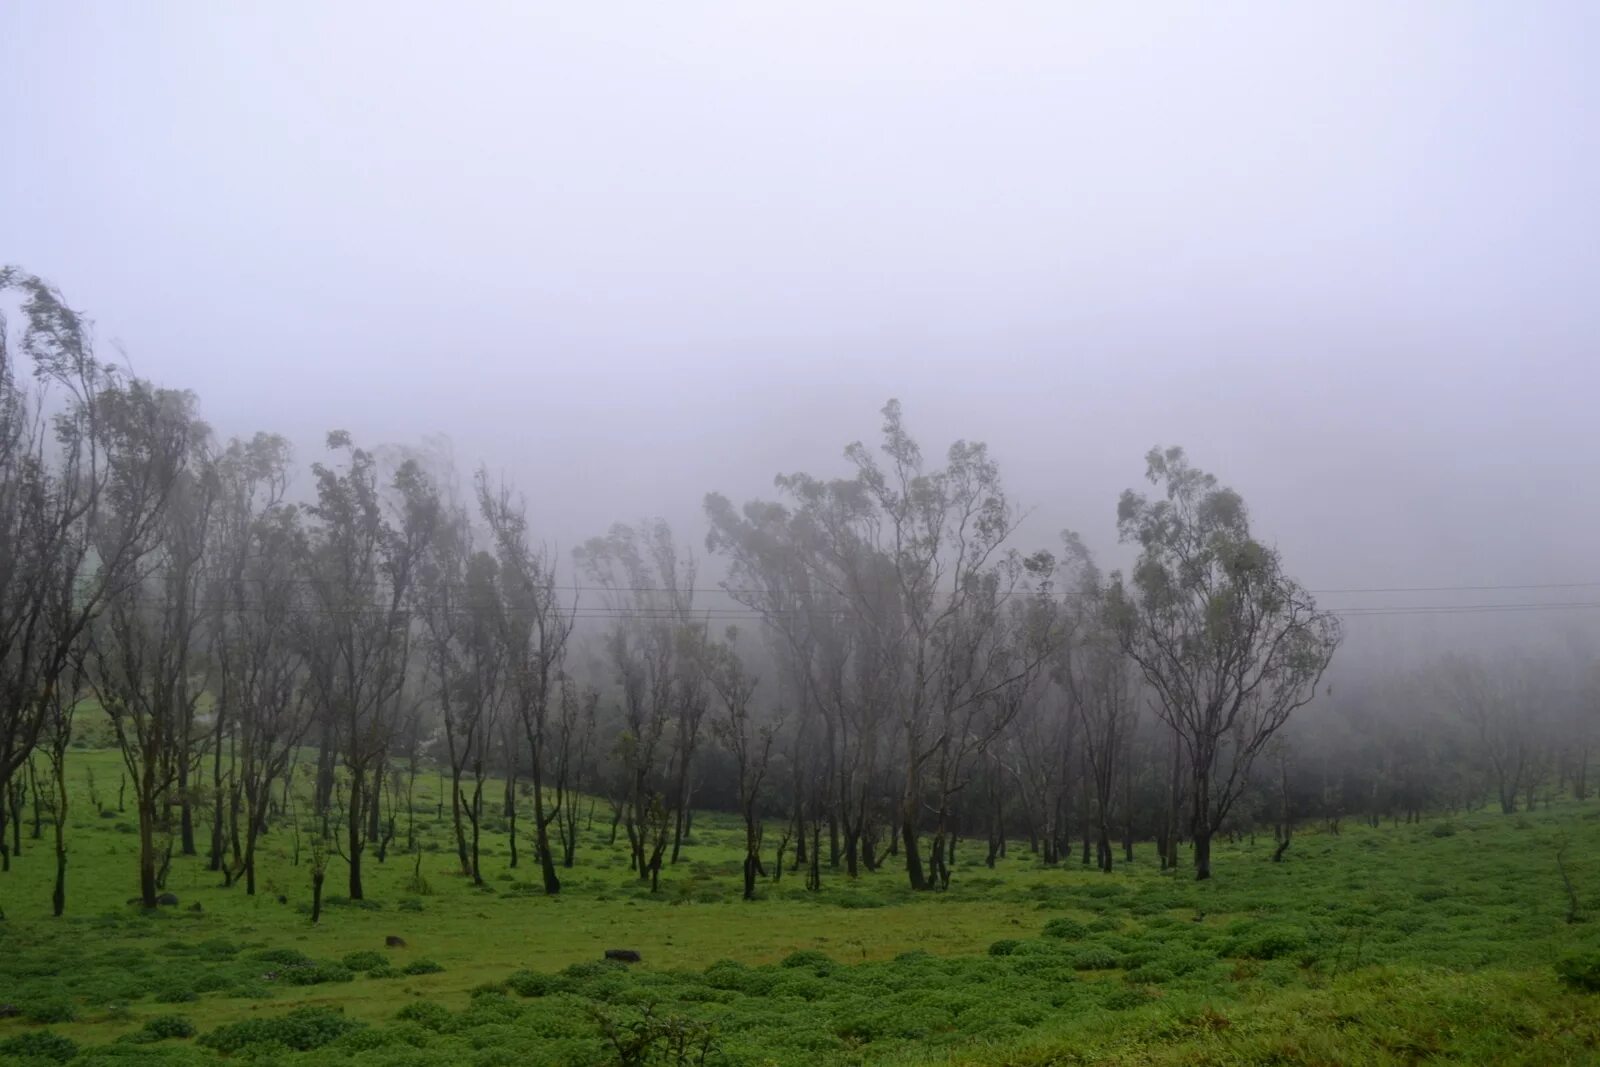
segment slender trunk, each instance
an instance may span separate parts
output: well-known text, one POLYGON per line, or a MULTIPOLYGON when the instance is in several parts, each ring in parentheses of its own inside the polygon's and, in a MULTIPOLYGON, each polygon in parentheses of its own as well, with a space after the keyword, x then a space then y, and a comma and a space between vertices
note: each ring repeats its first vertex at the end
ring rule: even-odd
POLYGON ((68 797, 65 785, 64 750, 59 750, 53 764, 56 796, 53 816, 56 868, 52 899, 53 916, 59 917, 64 914, 66 898, 66 875, 68 858, 65 834, 68 808, 68 797))
POLYGON ((178 755, 178 795, 180 807, 181 854, 187 856, 196 855, 193 815, 189 785, 190 771, 190 758, 186 750, 178 755))
POLYGON ((1212 832, 1207 828, 1196 828, 1194 844, 1196 876, 1197 880, 1205 880, 1211 878, 1211 848, 1212 832))
POLYGON ((459 864, 463 875, 469 877, 474 873, 469 861, 466 830, 464 825, 461 798, 461 775, 460 768, 452 764, 450 782, 450 790, 451 812, 459 864))
POLYGON ((353 901, 364 899, 362 879, 362 852, 364 844, 362 836, 363 803, 365 799, 365 786, 364 775, 360 769, 352 770, 347 832, 349 873, 349 899, 353 901))
POLYGON ((138 799, 139 817, 139 841, 140 845, 139 872, 141 904, 146 908, 156 908, 157 879, 154 835, 155 831, 153 807, 157 800, 141 792, 138 799))
MULTIPOLYGON (((542 781, 542 753, 538 744, 534 743, 531 770, 534 801, 534 809, 536 844, 544 888, 547 895, 559 895, 561 884, 549 842, 548 819, 545 814, 542 781)), ((658 874, 652 872, 652 891, 654 891, 658 874)), ((659 869, 659 852, 655 865, 659 869)))

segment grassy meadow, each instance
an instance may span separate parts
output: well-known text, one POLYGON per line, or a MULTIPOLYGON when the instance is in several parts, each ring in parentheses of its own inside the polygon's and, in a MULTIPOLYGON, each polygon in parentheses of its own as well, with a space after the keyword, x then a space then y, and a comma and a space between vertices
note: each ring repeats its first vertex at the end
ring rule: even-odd
POLYGON ((368 853, 366 902, 343 901, 344 862, 331 860, 322 923, 310 925, 309 848, 295 867, 286 827, 265 838, 258 896, 222 887, 200 857, 174 857, 166 888, 180 903, 148 914, 125 902, 136 893, 134 812, 116 810, 119 758, 105 749, 73 752, 68 916, 49 918, 53 865, 48 822, 0 882, 0 1062, 98 1064, 270 1063, 435 1064, 879 1064, 1600 1063, 1600 803, 1562 802, 1517 816, 1483 811, 1411 824, 1301 830, 1282 864, 1270 863, 1271 838, 1221 845, 1211 883, 1158 873, 1149 846, 1109 876, 1075 863, 1046 869, 1020 845, 991 872, 977 843, 962 844, 949 891, 914 895, 892 867, 854 881, 827 871, 819 893, 788 873, 753 903, 740 900, 740 830, 731 819, 700 815, 691 844, 654 896, 629 871, 624 846, 609 846, 602 804, 559 898, 544 897, 528 843, 513 870, 497 818, 487 819, 481 889, 459 875, 433 772, 419 777, 415 816, 423 851, 419 886, 401 834, 383 865, 368 853), (608 947, 640 951, 635 966, 602 961, 608 947), (1576 923, 1557 859, 1560 850, 1579 903, 1576 923), (104 814, 90 804, 86 781, 93 769, 104 814))

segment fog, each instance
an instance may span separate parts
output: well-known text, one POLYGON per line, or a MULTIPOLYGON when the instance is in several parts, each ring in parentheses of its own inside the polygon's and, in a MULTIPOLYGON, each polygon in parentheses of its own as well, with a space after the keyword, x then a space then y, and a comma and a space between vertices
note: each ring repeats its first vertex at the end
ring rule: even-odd
MULTIPOLYGON (((1584 53, 1600 18, 1591 5, 1120 5, 792 4, 729 5, 105 4, 54 2, 0 8, 0 256, 56 284, 143 377, 195 390, 220 433, 285 432, 308 462, 335 426, 370 444, 447 437, 463 470, 484 464, 526 490, 539 534, 566 549, 620 521, 661 514, 696 544, 704 492, 768 496, 776 472, 842 473, 844 444, 877 438, 879 406, 893 395, 930 453, 959 436, 989 442, 1015 499, 1032 509, 1017 542, 1048 546, 1068 526, 1116 565, 1115 498, 1141 480, 1149 447, 1174 443, 1245 495, 1257 527, 1311 590, 1593 583, 1593 400, 1600 393, 1596 77, 1584 53)), ((1582 609, 1347 620, 1347 651, 1406 637, 1438 652, 1485 632, 1542 640, 1592 616, 1582 609)), ((1322 594, 1326 607, 1600 601, 1578 587, 1322 594)))

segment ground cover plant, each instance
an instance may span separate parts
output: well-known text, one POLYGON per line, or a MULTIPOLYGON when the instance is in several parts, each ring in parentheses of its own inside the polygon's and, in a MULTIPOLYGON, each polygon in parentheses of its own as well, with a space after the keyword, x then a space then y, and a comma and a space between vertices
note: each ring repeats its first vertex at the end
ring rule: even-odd
POLYGON ((50 917, 51 866, 24 851, 0 885, 0 1056, 8 1063, 351 1062, 365 1064, 1237 1063, 1585 1062, 1600 1052, 1600 820, 1595 804, 1563 801, 1513 816, 1484 811, 1413 823, 1304 828, 1281 863, 1269 838, 1217 845, 1230 877, 1201 882, 1161 871, 1149 846, 1108 874, 1077 862, 1046 865, 1019 842, 989 870, 977 844, 957 846, 955 864, 969 868, 940 895, 912 893, 891 873, 829 876, 819 891, 790 875, 743 900, 743 823, 701 814, 680 863, 665 870, 656 894, 629 872, 626 851, 595 824, 559 898, 538 892, 537 874, 486 842, 483 887, 459 875, 436 795, 419 787, 420 863, 429 891, 416 893, 416 862, 403 858, 372 865, 367 902, 328 897, 319 923, 309 923, 310 873, 283 832, 263 838, 262 891, 252 898, 221 884, 200 858, 175 858, 165 883, 179 903, 150 911, 127 903, 131 835, 89 812, 76 823, 73 862, 84 905, 60 920, 50 917), (635 965, 602 958, 619 946, 641 953, 635 965))

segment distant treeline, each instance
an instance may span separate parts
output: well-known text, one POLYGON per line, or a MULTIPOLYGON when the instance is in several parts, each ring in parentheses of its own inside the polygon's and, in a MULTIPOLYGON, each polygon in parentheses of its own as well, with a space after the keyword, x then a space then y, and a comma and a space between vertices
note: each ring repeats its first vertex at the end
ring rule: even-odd
POLYGON ((976 841, 990 864, 1016 839, 1051 864, 1079 859, 1109 870, 1143 840, 1171 867, 1187 842, 1198 877, 1209 877, 1213 836, 1272 829, 1282 857, 1297 819, 1396 818, 1495 799, 1508 811, 1563 782, 1584 795, 1587 748, 1527 715, 1540 680, 1462 660, 1438 671, 1453 728, 1416 716, 1389 723, 1377 707, 1361 730, 1304 752, 1284 744, 1283 725, 1318 692, 1341 631, 1251 530, 1244 501, 1171 447, 1146 456, 1152 496, 1126 491, 1118 504, 1118 534, 1139 552, 1128 573, 1103 573, 1073 533, 1048 552, 1014 546, 1019 515, 985 446, 958 440, 934 463, 907 431, 896 401, 883 407, 881 447, 848 446, 849 477, 779 476, 774 501, 706 496, 707 544, 727 576, 706 600, 692 554, 660 520, 614 527, 559 562, 537 536, 537 508, 481 470, 465 486, 435 456, 364 448, 336 430, 302 486, 286 439, 269 433, 223 441, 201 420, 194 395, 146 382, 95 356, 87 322, 42 281, 14 268, 0 271, 0 290, 17 297, 18 329, 0 325, 0 824, 19 834, 23 806, 37 803, 55 827, 58 915, 66 908, 67 771, 77 710, 91 700, 106 712, 139 817, 139 896, 153 906, 172 850, 205 855, 221 880, 254 894, 256 842, 275 819, 310 829, 316 891, 337 857, 359 901, 364 858, 388 853, 423 761, 442 766, 461 873, 476 880, 484 806, 498 803, 513 851, 527 847, 550 894, 576 858, 580 798, 602 797, 643 881, 678 859, 696 803, 740 814, 746 827, 745 893, 788 868, 818 887, 827 871, 851 877, 893 865, 919 890, 948 885, 956 840, 976 841))

